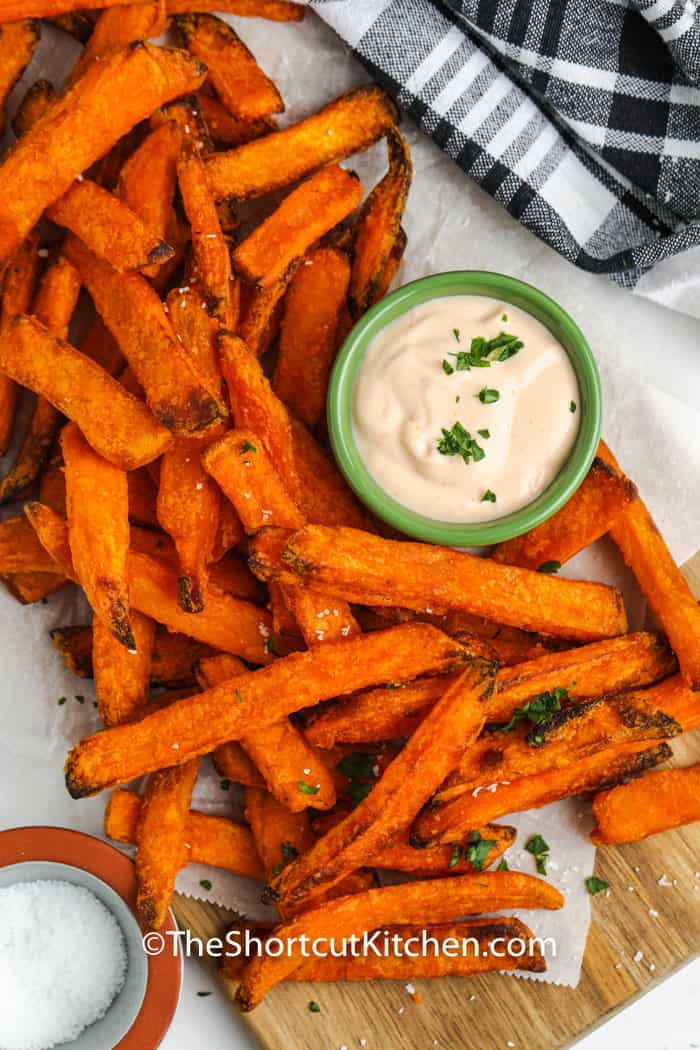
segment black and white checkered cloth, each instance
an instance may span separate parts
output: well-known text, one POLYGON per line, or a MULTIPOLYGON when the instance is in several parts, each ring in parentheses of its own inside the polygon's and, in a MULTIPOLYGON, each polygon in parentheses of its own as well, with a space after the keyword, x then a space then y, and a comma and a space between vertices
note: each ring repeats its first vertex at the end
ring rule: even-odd
POLYGON ((700 244, 700 16, 692 0, 380 0, 309 0, 310 5, 351 47, 359 59, 414 120, 475 181, 506 208, 511 215, 572 262, 586 270, 606 274, 630 289, 657 262, 700 244))

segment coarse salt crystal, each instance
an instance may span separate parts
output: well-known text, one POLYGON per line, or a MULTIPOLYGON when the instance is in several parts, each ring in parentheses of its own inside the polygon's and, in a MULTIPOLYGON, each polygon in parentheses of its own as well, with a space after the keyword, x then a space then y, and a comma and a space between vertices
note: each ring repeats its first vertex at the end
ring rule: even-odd
POLYGON ((657 880, 657 885, 664 887, 669 887, 673 885, 670 879, 669 880, 665 873, 657 880))
POLYGON ((633 957, 633 961, 637 963, 641 962, 643 959, 643 952, 640 950, 638 950, 633 957))
POLYGON ((415 987, 412 983, 408 983, 405 985, 405 989, 409 995, 414 995, 416 990, 415 987))

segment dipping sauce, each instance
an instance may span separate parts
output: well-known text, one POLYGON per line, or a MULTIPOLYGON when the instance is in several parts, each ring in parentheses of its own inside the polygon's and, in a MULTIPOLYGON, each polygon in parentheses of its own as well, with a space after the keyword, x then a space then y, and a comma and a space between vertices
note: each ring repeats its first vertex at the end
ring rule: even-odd
POLYGON ((573 447, 579 427, 579 387, 567 352, 544 325, 520 309, 491 298, 462 295, 436 299, 411 309, 379 333, 368 348, 359 369, 353 393, 352 418, 356 443, 367 470, 389 496, 413 511, 443 522, 472 523, 494 520, 521 509, 539 496, 561 470, 573 447))

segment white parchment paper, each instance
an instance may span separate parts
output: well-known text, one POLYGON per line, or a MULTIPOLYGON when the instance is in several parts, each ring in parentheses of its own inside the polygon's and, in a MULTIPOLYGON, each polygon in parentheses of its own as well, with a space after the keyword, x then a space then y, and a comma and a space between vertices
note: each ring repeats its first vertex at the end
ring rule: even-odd
MULTIPOLYGON (((399 283, 432 272, 463 268, 500 270, 539 285, 568 309, 585 332, 600 363, 605 394, 605 435, 627 472, 636 480, 676 556, 681 562, 700 546, 700 505, 697 482, 700 471, 700 414, 657 387, 640 384, 630 366, 630 319, 623 310, 600 310, 613 292, 588 275, 582 275, 521 227, 467 179, 433 144, 408 124, 404 127, 413 151, 415 177, 405 220, 409 246, 399 283)), ((48 630, 57 624, 88 622, 88 610, 72 589, 65 589, 43 605, 22 607, 0 589, 0 635, 4 664, 0 701, 3 732, 0 738, 0 828, 32 824, 64 825, 100 835, 104 797, 73 802, 64 789, 62 769, 67 749, 98 726, 92 685, 71 675, 48 641, 48 630)), ((549 877, 567 895, 563 912, 522 915, 538 935, 556 940, 556 959, 548 954, 549 970, 544 980, 576 985, 591 915, 583 880, 593 870, 594 850, 587 838, 590 820, 586 805, 572 800, 504 820, 519 827, 518 841, 508 855, 512 867, 534 872, 534 859, 523 849, 529 835, 540 832, 550 845, 549 877)), ((277 25, 230 17, 231 22, 281 89, 287 103, 285 122, 299 119, 351 85, 367 79, 365 73, 326 25, 311 15, 301 24, 277 25)), ((234 908, 251 919, 270 919, 271 911, 260 903, 257 883, 193 864, 178 876, 179 891, 234 908), (211 881, 212 891, 203 890, 201 880, 211 881)), ((609 542, 602 541, 570 562, 564 574, 611 582, 623 589, 633 627, 642 624, 644 607, 636 586, 609 542)), ((74 41, 46 27, 40 53, 12 96, 16 102, 36 76, 46 76, 60 84, 79 50, 74 41)), ((194 808, 230 815, 236 812, 235 792, 222 790, 214 772, 205 768, 195 789, 194 808)), ((384 148, 378 147, 351 162, 368 189, 384 171, 384 148)))

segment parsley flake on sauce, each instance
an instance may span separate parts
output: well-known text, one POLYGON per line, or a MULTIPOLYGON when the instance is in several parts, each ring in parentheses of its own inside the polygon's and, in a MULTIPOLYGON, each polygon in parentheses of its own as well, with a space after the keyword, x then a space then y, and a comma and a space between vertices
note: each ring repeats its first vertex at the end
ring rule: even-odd
POLYGON ((480 502, 487 502, 496 503, 496 495, 492 490, 488 489, 481 495, 480 502))
POLYGON ((499 401, 500 397, 500 392, 496 389, 484 387, 478 394, 474 395, 482 404, 486 405, 493 404, 499 401))
POLYGON ((459 455, 467 466, 470 461, 479 462, 485 458, 485 452, 460 422, 456 422, 450 430, 442 428, 442 436, 437 443, 438 452, 447 456, 454 456, 459 455))

